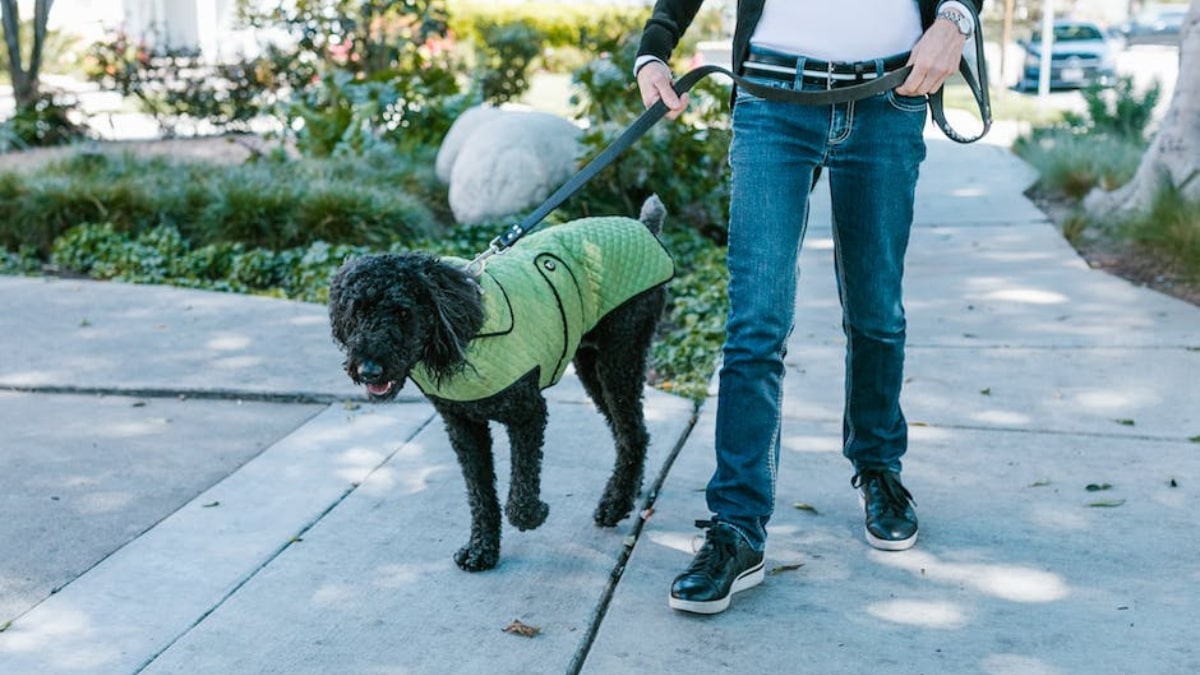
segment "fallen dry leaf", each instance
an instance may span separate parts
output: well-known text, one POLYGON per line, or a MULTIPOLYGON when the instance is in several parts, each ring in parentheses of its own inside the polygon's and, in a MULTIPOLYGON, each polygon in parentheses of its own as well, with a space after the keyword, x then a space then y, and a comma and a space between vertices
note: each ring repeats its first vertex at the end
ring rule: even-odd
POLYGON ((527 625, 515 618, 510 625, 501 630, 505 632, 529 638, 532 638, 540 634, 541 630, 540 628, 527 625))
POLYGON ((769 572, 769 574, 774 575, 785 572, 799 570, 804 564, 802 563, 797 563, 793 564, 787 564, 774 567, 769 572))

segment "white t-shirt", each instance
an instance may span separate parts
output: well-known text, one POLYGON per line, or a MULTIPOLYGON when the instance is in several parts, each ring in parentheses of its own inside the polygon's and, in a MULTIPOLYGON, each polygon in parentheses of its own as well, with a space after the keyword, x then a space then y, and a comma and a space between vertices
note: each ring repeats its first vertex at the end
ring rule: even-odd
POLYGON ((918 4, 913 0, 840 0, 836 3, 825 0, 766 0, 762 15, 751 38, 751 44, 783 52, 828 61, 851 62, 884 57, 910 50, 923 34, 918 4))

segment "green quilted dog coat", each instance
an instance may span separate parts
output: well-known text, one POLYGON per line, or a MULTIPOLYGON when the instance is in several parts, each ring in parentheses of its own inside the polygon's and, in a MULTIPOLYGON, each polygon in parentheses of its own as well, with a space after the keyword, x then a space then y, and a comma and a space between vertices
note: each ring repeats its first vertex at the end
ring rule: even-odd
MULTIPOLYGON (((485 317, 484 325, 468 347, 466 357, 468 364, 462 371, 438 385, 423 364, 417 364, 409 376, 425 394, 456 401, 477 401, 498 393, 534 369, 540 368, 539 386, 544 389, 558 382, 572 359, 583 335, 593 328, 604 316, 637 294, 670 280, 675 272, 672 259, 655 235, 640 221, 620 216, 582 219, 531 233, 503 253, 490 257, 480 278, 485 317)), ((467 265, 467 261, 447 257, 447 263, 467 265)))

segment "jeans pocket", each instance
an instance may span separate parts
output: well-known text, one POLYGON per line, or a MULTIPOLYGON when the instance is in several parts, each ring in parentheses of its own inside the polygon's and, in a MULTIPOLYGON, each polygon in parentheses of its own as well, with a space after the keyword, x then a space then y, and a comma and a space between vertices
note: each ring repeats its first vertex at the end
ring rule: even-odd
MULTIPOLYGON (((744 76, 745 81, 759 87, 771 89, 787 89, 791 88, 787 84, 777 80, 750 76, 744 76)), ((745 87, 740 86, 736 88, 736 94, 735 103, 739 102, 760 101, 767 100, 762 97, 747 91, 745 87)))
POLYGON ((740 103, 744 103, 763 100, 762 98, 751 93, 741 86, 736 88, 735 104, 740 103))
POLYGON ((928 99, 926 95, 916 96, 905 96, 897 94, 894 90, 888 90, 885 94, 886 99, 891 106, 898 110, 906 112, 919 112, 924 113, 926 109, 928 99))

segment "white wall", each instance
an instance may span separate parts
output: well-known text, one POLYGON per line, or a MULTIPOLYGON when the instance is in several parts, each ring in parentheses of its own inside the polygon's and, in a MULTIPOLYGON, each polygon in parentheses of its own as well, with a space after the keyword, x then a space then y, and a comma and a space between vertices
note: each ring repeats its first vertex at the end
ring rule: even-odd
MULTIPOLYGON (((121 28, 135 38, 154 45, 197 49, 211 58, 232 57, 255 48, 253 34, 234 30, 235 0, 56 0, 51 9, 49 24, 52 29, 76 34, 89 42, 98 40, 121 28)), ((33 0, 21 0, 22 18, 30 18, 33 14, 33 0)))
MULTIPOLYGON (((51 8, 48 25, 51 29, 79 35, 90 42, 99 39, 123 22, 123 0, 56 0, 51 8)), ((33 0, 22 0, 20 5, 22 19, 27 20, 33 16, 33 0)))

